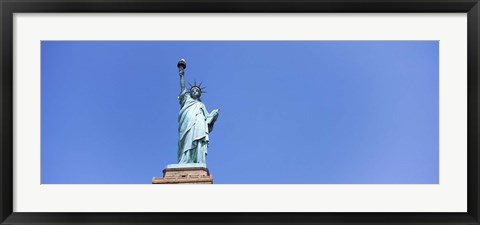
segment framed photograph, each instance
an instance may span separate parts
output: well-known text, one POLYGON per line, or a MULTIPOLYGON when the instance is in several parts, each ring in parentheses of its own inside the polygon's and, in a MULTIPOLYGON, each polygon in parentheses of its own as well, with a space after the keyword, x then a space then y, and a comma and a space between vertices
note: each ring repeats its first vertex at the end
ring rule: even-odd
POLYGON ((478 85, 479 1, 332 1, 174 1, 39 1, 1 1, 2 25, 1 32, 2 106, 1 224, 212 224, 298 224, 307 223, 330 224, 479 224, 478 85))

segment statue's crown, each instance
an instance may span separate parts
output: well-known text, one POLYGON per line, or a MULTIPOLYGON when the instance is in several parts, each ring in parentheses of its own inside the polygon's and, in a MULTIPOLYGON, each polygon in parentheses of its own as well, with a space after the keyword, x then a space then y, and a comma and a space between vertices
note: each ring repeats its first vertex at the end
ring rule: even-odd
POLYGON ((190 84, 189 92, 188 90, 189 94, 193 88, 198 88, 200 91, 200 93, 206 93, 206 91, 202 90, 207 88, 205 87, 201 87, 202 83, 201 81, 200 84, 197 85, 196 80, 194 80, 194 85, 192 85, 192 84, 188 82, 189 86, 190 84))

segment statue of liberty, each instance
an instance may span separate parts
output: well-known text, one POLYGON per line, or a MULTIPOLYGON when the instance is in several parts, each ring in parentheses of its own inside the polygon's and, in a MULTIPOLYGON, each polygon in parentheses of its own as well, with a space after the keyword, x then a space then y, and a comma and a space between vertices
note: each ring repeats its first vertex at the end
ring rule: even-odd
POLYGON ((201 82, 198 86, 195 80, 194 86, 189 83, 190 87, 188 91, 185 86, 184 71, 186 67, 186 63, 184 59, 181 59, 177 65, 179 69, 181 93, 178 96, 181 108, 178 117, 179 128, 178 155, 178 164, 191 163, 206 163, 207 148, 209 141, 209 134, 212 130, 215 122, 219 114, 219 110, 215 109, 210 114, 201 100, 201 94, 206 92, 201 89, 205 89, 205 87, 201 87, 201 82))

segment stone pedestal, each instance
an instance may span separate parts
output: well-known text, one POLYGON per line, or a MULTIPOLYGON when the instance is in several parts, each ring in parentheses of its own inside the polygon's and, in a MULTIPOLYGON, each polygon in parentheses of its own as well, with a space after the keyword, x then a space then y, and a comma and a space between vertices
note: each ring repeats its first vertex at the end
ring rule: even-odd
POLYGON ((155 178, 155 176, 152 180, 152 184, 213 184, 213 178, 210 174, 208 169, 207 169, 205 164, 169 164, 163 171, 163 177, 159 178, 155 178))

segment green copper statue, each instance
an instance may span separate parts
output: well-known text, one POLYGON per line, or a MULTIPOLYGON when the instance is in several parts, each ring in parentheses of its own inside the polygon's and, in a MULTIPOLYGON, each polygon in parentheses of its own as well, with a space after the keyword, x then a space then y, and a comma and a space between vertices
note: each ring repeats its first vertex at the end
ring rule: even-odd
POLYGON ((206 163, 207 150, 209 139, 209 134, 212 130, 215 122, 219 114, 219 110, 215 109, 210 114, 201 100, 202 89, 201 84, 197 85, 196 82, 192 86, 190 83, 190 89, 187 91, 184 78, 184 71, 186 67, 186 63, 184 59, 182 59, 178 62, 177 66, 179 70, 181 91, 178 97, 181 107, 178 118, 179 126, 178 157, 178 164, 193 163, 206 163))

